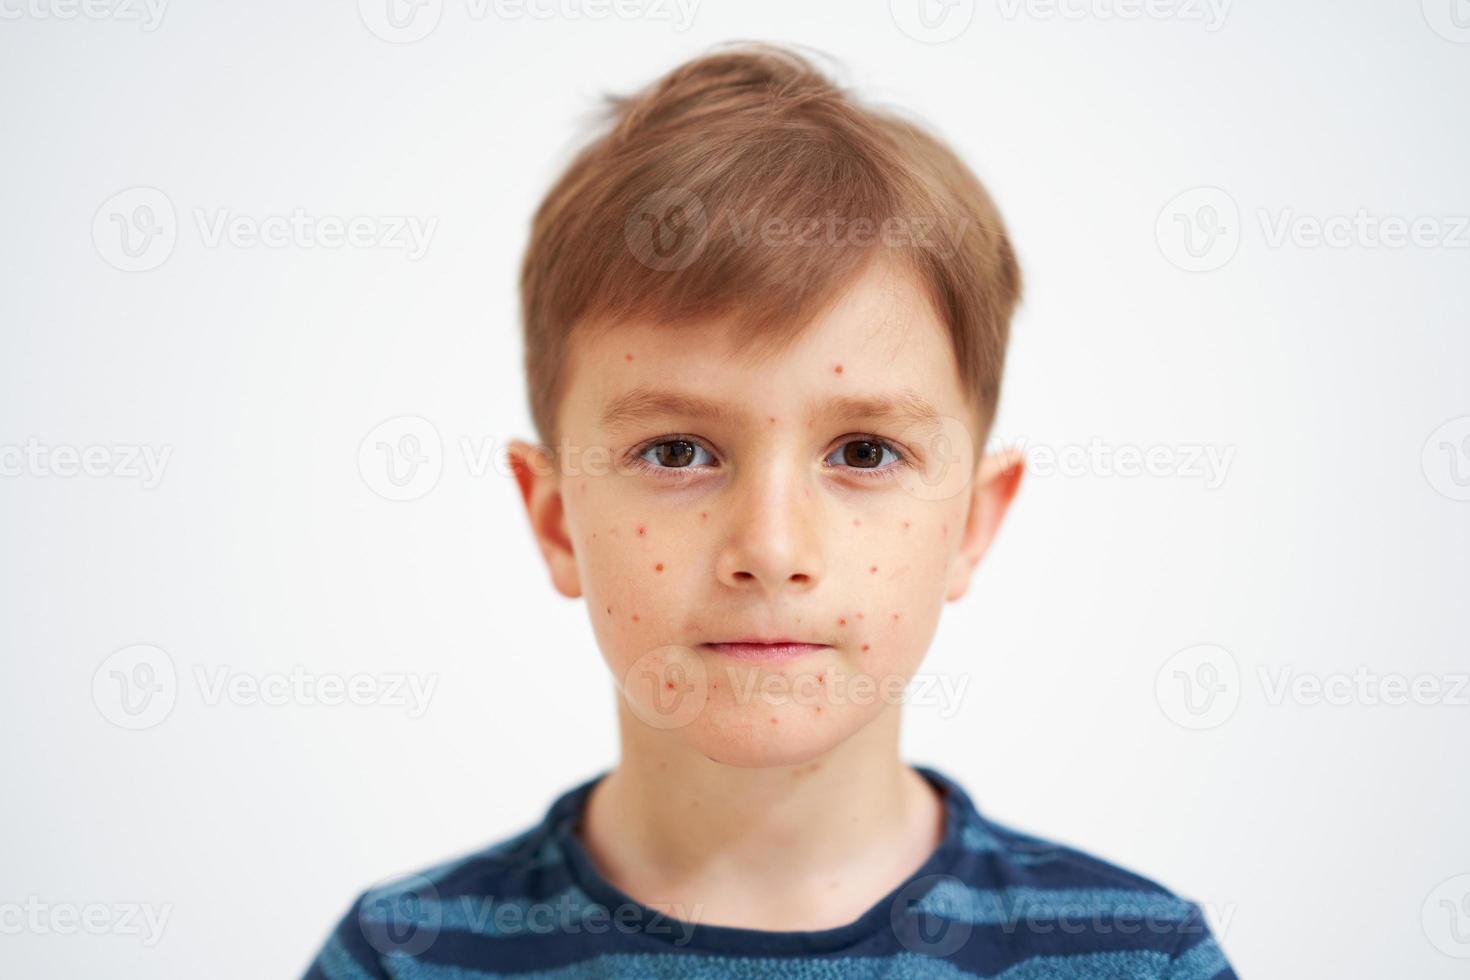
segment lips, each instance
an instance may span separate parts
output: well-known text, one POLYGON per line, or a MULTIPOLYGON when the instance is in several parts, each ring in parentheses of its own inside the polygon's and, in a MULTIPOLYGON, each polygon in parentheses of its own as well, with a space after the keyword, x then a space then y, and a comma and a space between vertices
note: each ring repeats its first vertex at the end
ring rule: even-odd
POLYGON ((748 637, 730 641, 703 643, 701 647, 733 658, 745 660, 784 660, 802 656, 829 648, 826 644, 815 643, 784 637, 768 638, 748 637))

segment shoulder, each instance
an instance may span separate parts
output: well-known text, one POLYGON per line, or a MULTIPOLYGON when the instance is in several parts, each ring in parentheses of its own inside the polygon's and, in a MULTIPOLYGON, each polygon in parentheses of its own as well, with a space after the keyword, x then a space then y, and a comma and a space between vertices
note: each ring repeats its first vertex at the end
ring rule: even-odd
POLYGON ((405 874, 395 875, 361 890, 338 920, 305 974, 307 980, 348 978, 358 980, 387 977, 381 961, 387 957, 415 957, 425 952, 447 933, 493 929, 498 896, 516 896, 527 902, 565 890, 561 847, 547 817, 535 824, 483 847, 405 874))
POLYGON ((956 855, 950 876, 933 890, 931 911, 992 934, 1020 955, 1072 961, 1076 966, 1130 963, 1139 976, 1228 980, 1235 977, 1206 919, 1205 907, 1154 879, 1082 849, 1017 829, 984 815, 965 799, 962 803, 956 855))

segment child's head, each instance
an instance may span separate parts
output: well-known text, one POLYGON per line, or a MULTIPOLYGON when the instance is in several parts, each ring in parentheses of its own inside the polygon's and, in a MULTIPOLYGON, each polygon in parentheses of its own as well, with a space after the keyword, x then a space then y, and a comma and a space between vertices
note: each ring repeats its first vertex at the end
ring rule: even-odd
POLYGON ((998 398, 1010 317, 1021 289, 1018 268, 998 213, 976 178, 949 149, 909 121, 859 104, 796 54, 767 46, 744 46, 692 60, 632 98, 615 100, 610 127, 577 156, 537 211, 521 275, 530 404, 541 447, 517 442, 511 455, 536 537, 560 592, 586 598, 597 640, 632 709, 650 725, 713 760, 748 766, 788 765, 821 755, 889 710, 929 645, 943 602, 961 596, 1020 479, 1020 463, 981 456, 998 398), (825 647, 780 663, 738 660, 701 643, 784 637, 825 647))

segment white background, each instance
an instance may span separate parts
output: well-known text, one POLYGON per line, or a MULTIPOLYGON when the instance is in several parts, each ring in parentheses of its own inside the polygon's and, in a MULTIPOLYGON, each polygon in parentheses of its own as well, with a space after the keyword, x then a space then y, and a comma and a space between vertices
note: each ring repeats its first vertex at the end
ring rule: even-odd
POLYGON ((1464 701, 1470 540, 1470 235, 1455 219, 1470 213, 1470 8, 1461 0, 1317 3, 1245 0, 1219 8, 1155 0, 1141 17, 1109 0, 963 3, 928 37, 905 4, 702 0, 685 26, 673 6, 643 4, 644 16, 528 15, 458 0, 421 8, 416 43, 392 34, 380 3, 174 2, 155 23, 140 5, 72 11, 36 0, 0 0, 0 447, 11 447, 0 487, 0 904, 14 913, 0 938, 5 977, 298 976, 352 896, 374 881, 480 847, 534 822, 557 793, 614 762, 612 692, 581 607, 552 592, 499 457, 508 438, 528 436, 514 284, 530 213, 605 92, 625 92, 721 40, 755 38, 809 45, 835 56, 859 93, 927 119, 987 181, 1011 227, 1027 278, 996 437, 1045 449, 1165 447, 1170 472, 1128 477, 1101 462, 1029 478, 970 595, 948 609, 924 671, 966 679, 958 710, 910 709, 904 754, 955 776, 991 817, 1091 850, 1202 902, 1243 977, 1454 977, 1470 968, 1470 906, 1449 917, 1470 890, 1470 708, 1464 701), (299 208, 312 217, 432 220, 428 249, 210 242, 207 227, 224 214, 255 222, 299 208), (436 684, 427 707, 210 698, 216 678, 261 681, 296 668, 316 678, 412 674, 436 684), (391 502, 358 450, 375 425, 420 415, 441 438, 439 482, 414 500, 391 502), (19 454, 27 446, 169 451, 154 484, 115 457, 110 475, 65 475, 19 454), (129 273, 116 220, 135 218, 139 186, 164 194, 177 240, 129 273), (125 649, 142 643, 167 653, 152 725, 133 731, 112 674, 147 681, 125 649), (157 943, 122 924, 64 935, 56 908, 165 909, 157 943), (1303 226, 1365 213, 1342 247, 1274 237, 1283 215, 1303 226), (1394 676, 1438 687, 1438 704, 1381 704, 1371 683, 1394 676), (1437 243, 1384 247, 1373 222, 1418 219, 1437 243), (1356 675, 1341 704, 1276 686, 1356 675), (1196 448, 1230 461, 1212 475, 1187 461, 1196 448), (1179 672, 1218 687, 1187 697, 1179 672), (27 902, 52 911, 15 929, 27 902))

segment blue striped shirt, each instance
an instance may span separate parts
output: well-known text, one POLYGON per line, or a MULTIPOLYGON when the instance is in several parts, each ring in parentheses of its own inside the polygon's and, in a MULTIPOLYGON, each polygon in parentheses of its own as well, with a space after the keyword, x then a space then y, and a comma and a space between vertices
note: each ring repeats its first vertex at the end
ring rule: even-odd
POLYGON ((813 931, 768 931, 698 923, 698 915, 655 910, 622 893, 596 870, 576 832, 588 793, 606 771, 560 794, 536 825, 492 846, 363 892, 338 923, 306 973, 307 980, 482 980, 506 976, 572 980, 591 978, 795 977, 816 980, 856 978, 1003 978, 1007 980, 1145 980, 1232 980, 1236 978, 1197 904, 1180 898, 1160 885, 1082 852, 1013 830, 981 815, 960 785, 930 767, 913 767, 943 794, 946 818, 942 841, 921 868, 857 919, 839 927, 813 931))

